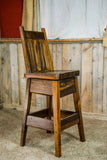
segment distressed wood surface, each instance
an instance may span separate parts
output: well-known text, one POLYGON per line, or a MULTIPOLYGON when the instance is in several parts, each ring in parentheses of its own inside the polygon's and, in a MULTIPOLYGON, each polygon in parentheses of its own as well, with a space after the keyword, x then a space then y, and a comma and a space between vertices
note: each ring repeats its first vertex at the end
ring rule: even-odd
POLYGON ((82 110, 86 112, 89 111, 87 112, 92 112, 92 54, 93 44, 91 43, 83 43, 82 46, 82 53, 81 51, 82 55, 82 69, 81 67, 82 72, 81 79, 82 77, 81 84, 81 98, 82 110))
MULTIPOLYGON (((72 69, 76 70, 80 70, 79 84, 80 96, 82 104, 82 111, 85 112, 98 113, 103 114, 107 114, 107 48, 104 48, 101 41, 92 41, 90 42, 79 42, 75 43, 69 42, 70 43, 60 42, 49 42, 49 45, 51 53, 53 60, 53 64, 56 69, 70 70, 72 69)), ((26 78, 24 78, 25 66, 23 56, 22 47, 21 43, 16 42, 12 43, 8 43, 4 42, 0 43, 0 101, 2 101, 6 104, 12 104, 23 105, 24 103, 25 91, 26 85, 25 87, 26 78)), ((35 95, 35 93, 32 97, 32 106, 36 106, 41 108, 46 107, 46 96, 40 95, 35 95)), ((61 99, 61 108, 72 110, 74 107, 73 98, 70 94, 70 96, 62 98, 61 99)))
POLYGON ((92 78, 93 82, 92 81, 93 85, 93 96, 92 94, 93 98, 93 112, 98 113, 103 113, 103 106, 102 108, 103 104, 103 59, 104 61, 103 57, 104 53, 103 55, 103 48, 100 42, 99 44, 95 43, 93 47, 93 80, 92 78))
POLYGON ((11 86, 12 86, 11 90, 12 94, 11 92, 12 98, 11 96, 12 100, 12 104, 19 104, 19 75, 18 74, 19 70, 17 69, 19 69, 18 62, 18 55, 17 44, 11 44, 9 45, 10 51, 10 61, 11 75, 11 86))
POLYGON ((19 72, 19 94, 20 92, 19 97, 19 104, 22 104, 24 101, 25 95, 26 83, 26 79, 24 77, 24 73, 26 72, 25 67, 23 54, 21 42, 20 44, 19 42, 18 47, 18 66, 19 70, 18 68, 19 72))
POLYGON ((3 82, 3 77, 2 72, 3 74, 2 69, 3 71, 2 67, 3 68, 2 62, 3 64, 2 59, 2 44, 0 44, 0 108, 2 108, 3 96, 3 84, 2 86, 3 82))
POLYGON ((103 87, 103 113, 106 113, 107 115, 107 48, 104 48, 104 74, 103 87))

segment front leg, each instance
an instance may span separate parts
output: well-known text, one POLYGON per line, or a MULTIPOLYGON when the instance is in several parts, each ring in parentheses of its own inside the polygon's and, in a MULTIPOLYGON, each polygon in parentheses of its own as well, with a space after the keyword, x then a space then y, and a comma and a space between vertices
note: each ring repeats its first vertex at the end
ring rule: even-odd
POLYGON ((55 153, 57 157, 60 157, 61 155, 61 127, 60 112, 60 94, 59 85, 59 81, 53 81, 53 86, 52 84, 53 92, 53 110, 54 124, 54 130, 55 144, 55 153))

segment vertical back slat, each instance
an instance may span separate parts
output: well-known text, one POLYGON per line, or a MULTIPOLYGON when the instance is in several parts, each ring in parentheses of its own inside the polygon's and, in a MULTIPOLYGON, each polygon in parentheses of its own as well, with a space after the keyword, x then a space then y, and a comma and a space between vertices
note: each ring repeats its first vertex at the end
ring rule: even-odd
POLYGON ((46 59, 47 64, 48 68, 48 70, 54 70, 53 63, 50 51, 47 38, 45 29, 43 28, 40 30, 44 33, 45 41, 44 45, 45 45, 46 59))
POLYGON ((38 51, 40 63, 41 67, 41 71, 43 71, 44 70, 43 65, 42 53, 41 50, 40 42, 39 39, 37 43, 38 45, 38 51))
POLYGON ((31 68, 31 70, 33 73, 35 68, 34 64, 34 60, 32 52, 31 44, 31 40, 27 40, 27 44, 29 57, 31 68))
POLYGON ((20 27, 20 33, 22 41, 23 50, 24 58, 25 62, 26 70, 28 73, 31 72, 31 68, 29 62, 29 57, 27 53, 28 53, 27 49, 26 40, 24 36, 24 27, 20 27))
POLYGON ((38 56, 38 60, 40 68, 40 72, 42 70, 41 65, 41 60, 39 48, 38 42, 39 43, 37 39, 36 44, 36 52, 38 56))
POLYGON ((36 46, 36 40, 34 40, 34 47, 36 59, 37 67, 37 71, 40 71, 41 70, 40 65, 39 59, 36 46))
POLYGON ((43 57, 44 69, 45 70, 47 70, 46 62, 45 57, 44 44, 44 40, 42 40, 40 41, 42 53, 43 57))
POLYGON ((36 58, 34 47, 34 40, 31 40, 31 46, 32 52, 34 63, 35 69, 33 70, 37 71, 37 67, 36 58))

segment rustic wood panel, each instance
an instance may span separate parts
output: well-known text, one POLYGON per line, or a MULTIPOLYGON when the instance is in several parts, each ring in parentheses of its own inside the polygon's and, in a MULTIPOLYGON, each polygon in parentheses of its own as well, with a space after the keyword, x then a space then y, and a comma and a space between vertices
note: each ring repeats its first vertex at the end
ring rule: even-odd
POLYGON ((10 51, 10 60, 11 74, 11 90, 12 94, 11 92, 12 98, 12 104, 19 104, 19 83, 18 68, 18 57, 17 48, 17 44, 11 44, 9 45, 10 51))
POLYGON ((11 95, 10 97, 11 93, 11 79, 10 72, 11 74, 10 69, 10 56, 9 49, 9 45, 3 44, 1 46, 1 51, 0 49, 1 55, 1 77, 2 85, 1 83, 2 87, 1 85, 2 89, 2 93, 1 94, 3 99, 2 100, 3 102, 8 103, 10 104, 11 102, 11 95))
MULTIPOLYGON (((62 63, 64 64, 62 66, 64 71, 64 69, 71 70, 80 70, 80 59, 81 61, 80 57, 81 49, 81 45, 77 43, 72 43, 70 44, 63 44, 63 51, 62 55, 63 61, 62 63)), ((63 106, 63 108, 66 106, 65 110, 66 108, 69 109, 74 110, 74 107, 73 96, 71 95, 68 96, 63 98, 63 104, 62 102, 63 106)), ((80 77, 79 79, 79 89, 80 87, 80 77)))
POLYGON ((2 62, 3 64, 2 59, 2 44, 0 44, 0 107, 2 105, 3 97, 3 84, 2 86, 3 80, 2 69, 3 67, 2 62))
POLYGON ((75 83, 74 78, 70 79, 68 79, 62 80, 60 82, 60 97, 63 97, 75 92, 76 90, 75 91, 75 87, 74 83, 75 85, 74 81, 75 83))
POLYGON ((24 99, 25 97, 26 83, 26 79, 24 77, 25 70, 25 66, 23 54, 22 48, 22 44, 19 43, 18 46, 18 51, 17 49, 18 53, 18 59, 19 67, 18 65, 19 69, 19 78, 18 76, 19 80, 19 104, 23 104, 24 99))
MULTIPOLYGON (((70 69, 76 70, 80 70, 80 77, 78 77, 79 89, 81 94, 82 110, 84 112, 90 112, 94 113, 107 114, 107 58, 107 48, 103 48, 102 43, 101 41, 82 42, 78 42, 76 43, 71 41, 67 42, 53 42, 49 41, 49 45, 51 53, 53 58, 54 66, 55 69, 72 70, 70 69)), ((3 101, 4 103, 13 104, 18 104, 23 105, 24 101, 25 94, 26 80, 23 75, 25 71, 25 66, 23 57, 22 46, 20 42, 13 43, 11 42, 7 43, 3 41, 0 45, 0 101, 3 101)), ((41 108, 46 107, 46 96, 40 95, 33 95, 32 100, 32 106, 36 106, 41 108)), ((62 108, 70 110, 74 110, 73 96, 69 95, 62 98, 61 103, 62 108)))
POLYGON ((52 95, 52 81, 45 80, 31 79, 31 86, 30 91, 34 93, 42 94, 43 93, 45 95, 52 95), (41 85, 41 89, 40 87, 41 85))
MULTIPOLYGON (((50 47, 50 51, 52 52, 53 64, 55 70, 62 70, 62 44, 54 43, 55 44, 51 44, 50 47)), ((60 104, 62 109, 63 104, 62 106, 62 101, 64 100, 60 99, 60 104)))
POLYGON ((104 75, 103 88, 103 113, 107 114, 107 48, 104 48, 104 75))
MULTIPOLYGON (((71 63, 71 44, 63 44, 62 59, 62 69, 65 70, 63 69, 67 70, 71 69, 72 64, 71 63)), ((69 95, 65 97, 63 97, 62 102, 62 107, 63 109, 67 109, 72 110, 74 105, 73 100, 73 95, 69 95)))
POLYGON ((92 95, 92 57, 93 43, 83 43, 82 46, 82 62, 81 66, 82 64, 81 73, 82 71, 81 79, 82 77, 81 84, 81 97, 82 111, 87 112, 92 112, 92 100, 93 102, 92 95))
POLYGON ((93 83, 93 95, 92 93, 93 99, 93 112, 96 113, 102 113, 103 111, 103 106, 102 108, 103 104, 103 47, 101 43, 95 43, 93 46, 93 79, 92 77, 93 83))

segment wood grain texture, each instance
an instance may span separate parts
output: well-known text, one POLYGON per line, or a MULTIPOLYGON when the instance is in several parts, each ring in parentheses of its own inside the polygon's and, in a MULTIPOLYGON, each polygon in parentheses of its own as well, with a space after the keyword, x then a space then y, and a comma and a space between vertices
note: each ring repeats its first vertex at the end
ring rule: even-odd
POLYGON ((26 83, 26 79, 24 78, 24 74, 26 70, 25 67, 24 57, 23 56, 22 45, 20 42, 17 47, 18 47, 18 64, 19 76, 18 74, 19 82, 19 104, 23 105, 25 97, 26 83))
POLYGON ((92 95, 92 54, 93 44, 91 43, 83 43, 82 46, 82 73, 81 77, 82 75, 81 79, 82 77, 81 86, 81 100, 82 110, 85 112, 92 112, 93 108, 92 107, 93 105, 92 104, 93 100, 92 95))
POLYGON ((67 117, 62 119, 61 122, 61 130, 67 129, 68 128, 74 125, 79 123, 79 117, 78 113, 73 113, 73 114, 67 117))
POLYGON ((103 67, 104 71, 104 75, 103 88, 103 113, 107 114, 107 49, 105 46, 104 51, 104 69, 103 67))
POLYGON ((42 129, 50 131, 53 131, 54 129, 53 125, 54 127, 53 122, 52 120, 45 119, 39 118, 41 117, 28 116, 27 121, 27 125, 30 126, 42 129))
POLYGON ((54 124, 54 130, 55 144, 55 153, 56 157, 60 157, 61 155, 61 126, 60 111, 60 93, 59 86, 60 88, 59 83, 59 81, 53 81, 52 87, 53 91, 53 110, 54 124))
POLYGON ((93 82, 93 96, 92 94, 93 98, 93 112, 96 113, 102 113, 103 111, 103 106, 102 108, 103 104, 103 66, 104 62, 103 61, 104 59, 103 58, 104 56, 103 47, 101 43, 97 44, 96 42, 93 47, 93 80, 92 78, 93 82))
POLYGON ((75 87, 74 78, 70 79, 68 79, 62 80, 60 82, 60 97, 63 97, 75 92, 75 87))
POLYGON ((41 72, 27 73, 24 74, 25 77, 28 78, 42 79, 51 80, 60 80, 74 77, 75 76, 79 76, 79 70, 74 71, 76 70, 72 71, 73 70, 55 70, 53 71, 47 71, 41 72))
MULTIPOLYGON (((51 43, 70 43, 74 42, 75 44, 75 42, 79 43, 83 42, 81 43, 86 42, 92 41, 93 42, 94 41, 100 43, 98 42, 103 42, 103 38, 83 38, 79 39, 48 39, 48 42, 51 43)), ((1 38, 0 41, 0 43, 20 43, 21 41, 21 39, 19 38, 14 38, 16 39, 12 38, 1 38)))
POLYGON ((1 83, 2 87, 1 85, 2 88, 1 95, 3 99, 2 101, 3 101, 10 104, 11 102, 11 96, 10 98, 11 92, 11 88, 10 90, 11 86, 11 78, 10 73, 11 75, 10 66, 10 58, 9 45, 3 44, 2 44, 0 48, 2 49, 0 49, 1 55, 1 60, 0 64, 1 62, 0 68, 1 66, 1 83))
POLYGON ((53 70, 54 69, 49 47, 47 38, 46 33, 44 28, 40 29, 43 31, 41 32, 36 32, 38 31, 32 32, 34 31, 27 31, 23 29, 25 28, 21 26, 20 29, 20 33, 22 42, 24 57, 26 69, 27 73, 31 73, 39 71, 53 70))
POLYGON ((17 44, 11 44, 9 45, 10 51, 10 60, 11 74, 11 83, 12 89, 11 87, 12 99, 12 103, 15 104, 19 104, 19 83, 18 68, 18 57, 17 48, 17 44))
POLYGON ((44 33, 45 41, 45 50, 46 54, 45 52, 46 56, 46 60, 48 64, 48 68, 47 66, 48 70, 54 70, 53 63, 51 55, 49 46, 47 37, 46 33, 45 28, 43 28, 40 30, 44 33))
POLYGON ((52 95, 52 82, 47 80, 33 79, 31 79, 31 85, 30 92, 42 94, 47 95, 52 95))
POLYGON ((0 44, 0 108, 2 108, 3 98, 3 64, 1 64, 5 62, 3 62, 2 53, 2 44, 0 44))
MULTIPOLYGON (((65 68, 67 70, 72 69, 72 64, 71 55, 72 45, 70 44, 63 44, 62 49, 62 67, 63 71, 65 68)), ((67 109, 70 110, 68 109, 73 110, 74 109, 73 96, 71 95, 68 96, 63 98, 62 101, 62 107, 63 109, 67 109)))

